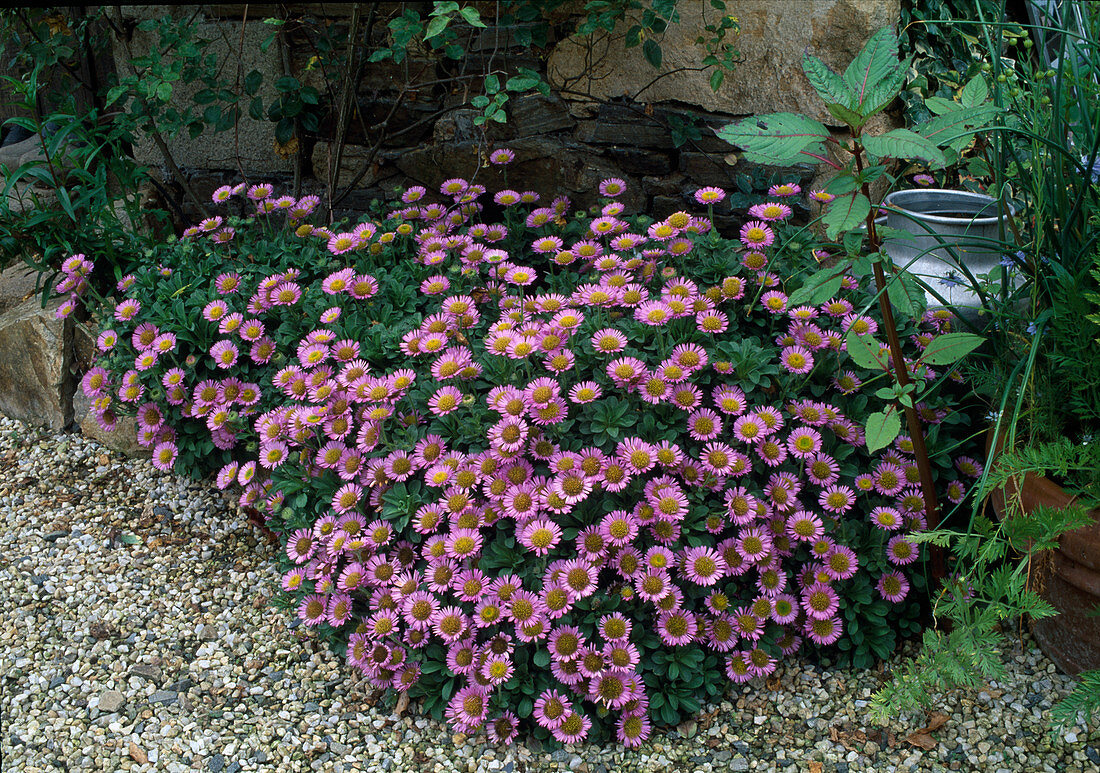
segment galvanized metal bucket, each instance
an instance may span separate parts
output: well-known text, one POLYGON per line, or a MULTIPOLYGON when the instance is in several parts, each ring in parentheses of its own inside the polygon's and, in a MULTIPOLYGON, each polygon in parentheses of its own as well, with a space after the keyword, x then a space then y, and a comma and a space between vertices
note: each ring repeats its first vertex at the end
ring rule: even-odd
MULTIPOLYGON (((892 192, 884 199, 888 227, 913 234, 912 238, 892 238, 883 243, 885 251, 898 268, 902 268, 919 278, 952 306, 958 308, 976 308, 981 301, 971 288, 972 278, 987 274, 1000 264, 1003 253, 997 243, 1002 234, 996 199, 982 194, 939 189, 912 189, 892 192)), ((941 307, 943 303, 931 293, 926 292, 929 307, 941 307)), ((1016 212, 1009 206, 1010 214, 1016 212)))

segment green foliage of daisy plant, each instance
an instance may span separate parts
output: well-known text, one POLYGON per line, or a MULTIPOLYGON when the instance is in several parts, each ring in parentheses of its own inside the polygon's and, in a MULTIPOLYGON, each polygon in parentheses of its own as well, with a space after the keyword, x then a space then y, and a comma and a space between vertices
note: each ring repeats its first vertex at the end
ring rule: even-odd
MULTIPOLYGON (((398 203, 343 231, 308 224, 317 199, 278 197, 267 184, 220 189, 214 201, 237 210, 202 222, 126 277, 99 309, 101 358, 83 382, 105 426, 131 413, 161 469, 217 468, 217 485, 235 490, 281 539, 285 604, 375 685, 407 696, 460 730, 507 744, 523 730, 551 743, 612 738, 636 746, 658 725, 677 723, 735 683, 769 675, 805 644, 868 666, 919 627, 920 550, 907 536, 925 526, 913 444, 904 434, 885 447, 869 449, 863 424, 887 402, 876 389, 888 376, 847 351, 852 331, 869 342, 882 334, 868 272, 841 264, 827 283, 808 284, 825 252, 790 217, 798 186, 776 185, 734 241, 717 235, 709 211, 726 193, 713 187, 696 192, 697 207, 658 220, 624 212, 622 180, 605 180, 595 209, 572 212, 569 202, 454 178, 435 192, 409 187, 398 203)), ((921 309, 897 313, 907 368, 921 380, 935 380, 924 347, 948 319, 921 309)), ((921 405, 931 449, 956 448, 968 425, 944 387, 928 391, 921 405)), ((976 463, 935 452, 934 478, 948 497, 962 499, 976 463)), ((486 175, 499 175, 512 153, 499 148, 486 175)), ((95 268, 75 257, 68 265, 79 280, 95 268)))

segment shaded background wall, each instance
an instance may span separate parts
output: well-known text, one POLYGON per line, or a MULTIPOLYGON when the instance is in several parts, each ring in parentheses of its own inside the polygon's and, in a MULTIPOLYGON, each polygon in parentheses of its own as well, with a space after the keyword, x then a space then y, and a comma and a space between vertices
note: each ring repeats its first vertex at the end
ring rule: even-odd
MULTIPOLYGON (((742 32, 733 41, 741 60, 716 93, 700 63, 705 52, 694 42, 717 12, 702 0, 680 2, 681 24, 670 26, 662 38, 663 64, 658 71, 643 59, 641 47, 626 49, 619 34, 550 39, 545 54, 522 43, 517 27, 468 28, 462 41, 468 55, 455 63, 428 49, 412 49, 404 62, 365 62, 351 92, 338 89, 322 102, 316 128, 297 127, 292 143, 277 143, 274 121, 243 115, 234 128, 190 138, 184 132, 166 142, 179 171, 176 175, 152 141, 140 141, 134 149, 137 159, 159 171, 166 192, 189 218, 199 215, 177 184, 181 173, 201 199, 226 182, 267 180, 305 192, 318 192, 335 181, 334 216, 354 215, 396 188, 418 183, 435 190, 442 180, 460 175, 499 188, 505 173, 486 164, 488 151, 506 144, 518 157, 507 171, 509 185, 546 194, 564 193, 580 206, 593 202, 599 180, 615 175, 629 182, 628 206, 658 216, 692 206, 691 195, 699 186, 716 185, 732 191, 718 224, 727 228, 775 181, 810 183, 817 171, 810 166, 776 169, 749 164, 713 134, 713 128, 745 115, 787 110, 830 120, 801 74, 800 58, 805 50, 842 69, 876 28, 898 24, 901 0, 730 0, 728 12, 737 18, 742 32), (513 96, 507 104, 507 124, 474 125, 478 110, 468 106, 481 81, 466 76, 493 70, 515 75, 524 67, 540 73, 553 87, 549 95, 513 96)), ((279 95, 274 83, 287 74, 325 94, 326 80, 317 64, 318 29, 331 39, 347 41, 353 25, 353 6, 346 4, 295 4, 287 5, 122 6, 120 17, 126 40, 113 35, 107 61, 95 65, 125 74, 131 60, 157 48, 157 35, 136 28, 143 19, 192 19, 219 63, 220 76, 238 87, 253 69, 264 74, 258 95, 266 106, 279 95), (263 21, 273 16, 287 21, 280 28, 263 21)), ((393 43, 389 21, 410 5, 427 14, 431 3, 361 3, 354 30, 366 56, 393 43)), ((172 100, 185 109, 201 86, 176 84, 172 100)), ((493 3, 481 3, 483 18, 491 23, 493 3)))

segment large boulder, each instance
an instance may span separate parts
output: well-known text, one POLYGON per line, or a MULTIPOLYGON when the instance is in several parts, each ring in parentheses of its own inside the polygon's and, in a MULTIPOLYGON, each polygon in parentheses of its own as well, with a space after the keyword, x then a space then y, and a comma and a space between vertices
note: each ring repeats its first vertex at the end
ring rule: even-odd
POLYGON ((27 423, 44 426, 52 430, 64 430, 72 419, 72 382, 69 370, 69 359, 72 324, 69 319, 56 320, 55 313, 61 301, 55 301, 43 309, 37 298, 32 298, 0 314, 0 413, 27 423))
POLYGON ((843 69, 875 31, 884 26, 896 26, 900 17, 900 0, 728 0, 728 13, 738 19, 742 31, 732 43, 743 59, 716 93, 709 86, 710 71, 700 71, 705 50, 694 42, 698 36, 709 37, 703 26, 714 23, 717 12, 707 2, 700 1, 678 5, 681 23, 670 26, 660 40, 663 56, 662 68, 658 72, 644 60, 641 47, 624 48, 622 29, 616 29, 613 35, 568 38, 555 47, 548 62, 548 77, 553 86, 566 89, 571 100, 579 91, 601 101, 625 97, 644 103, 678 102, 724 113, 742 115, 786 111, 804 113, 828 123, 834 123, 800 70, 802 51, 809 51, 835 69, 843 69))
POLYGON ((86 324, 77 323, 73 327, 71 339, 71 358, 70 369, 74 376, 72 399, 72 409, 73 422, 82 434, 113 450, 131 456, 150 457, 151 451, 139 445, 137 441, 137 424, 134 417, 120 417, 112 431, 103 430, 92 411, 92 400, 85 396, 79 384, 80 379, 93 365, 97 356, 95 331, 86 324))
POLYGON ((37 272, 20 262, 0 272, 0 313, 5 312, 33 298, 38 296, 37 272))

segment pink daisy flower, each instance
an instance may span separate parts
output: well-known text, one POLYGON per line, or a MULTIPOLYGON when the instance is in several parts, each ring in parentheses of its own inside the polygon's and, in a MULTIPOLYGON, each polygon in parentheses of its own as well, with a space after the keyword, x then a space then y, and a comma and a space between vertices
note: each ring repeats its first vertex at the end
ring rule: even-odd
POLYGON ((830 618, 839 610, 839 596, 831 586, 823 583, 815 583, 802 590, 802 608, 810 618, 821 620, 830 618))
POLYGON ((810 428, 800 427, 793 430, 788 436, 786 443, 791 454, 800 459, 808 459, 820 451, 822 440, 820 433, 810 428))
POLYGON ((910 588, 910 584, 906 576, 901 571, 891 571, 883 574, 876 584, 876 588, 881 596, 886 600, 895 603, 901 602, 906 596, 910 588))
POLYGON ((174 465, 178 452, 178 448, 174 442, 167 441, 158 443, 153 447, 152 463, 155 468, 164 472, 170 472, 174 465))
POLYGON ((690 436, 697 441, 705 441, 714 439, 721 434, 723 426, 721 419, 716 413, 708 409, 696 409, 689 415, 687 423, 690 436))
POLYGON ((683 646, 691 643, 698 632, 698 624, 694 614, 686 610, 675 611, 662 613, 657 622, 657 631, 663 642, 670 646, 683 646))
POLYGON ((477 730, 482 726, 487 716, 489 708, 490 696, 487 689, 477 684, 470 684, 458 690, 451 699, 445 712, 445 716, 459 731, 469 733, 477 730))
POLYGON ((749 249, 758 249, 772 245, 775 239, 774 231, 766 223, 757 220, 747 222, 740 230, 739 235, 740 241, 749 249))
POLYGON ((814 362, 812 354, 806 349, 801 346, 788 346, 782 350, 780 357, 783 367, 789 372, 800 375, 808 373, 813 368, 814 362))
POLYGON ((300 603, 297 610, 297 617, 306 625, 312 627, 320 625, 326 618, 328 609, 327 598, 322 594, 316 592, 305 597, 300 603))
POLYGON ((694 199, 700 204, 706 205, 718 203, 725 199, 727 193, 720 188, 709 186, 697 190, 694 194, 694 199))
POLYGON ((905 565, 915 562, 919 557, 919 551, 918 546, 907 540, 904 535, 897 535, 889 540, 887 544, 887 559, 891 562, 897 565, 905 565))
POLYGON ((790 197, 798 195, 801 191, 800 185, 790 183, 784 183, 770 186, 768 190, 768 195, 776 197, 790 197))
POLYGON ((773 202, 769 202, 751 206, 747 216, 768 222, 783 220, 791 216, 792 210, 790 206, 784 204, 773 202))
POLYGON ((684 576, 690 581, 700 586, 711 586, 718 582, 726 572, 726 565, 720 553, 714 549, 703 546, 686 549, 682 560, 684 576))
POLYGON ((128 321, 133 319, 141 309, 141 303, 134 299, 125 299, 116 306, 114 312, 115 319, 119 321, 128 321))
POLYGON ((443 386, 437 390, 428 401, 428 405, 433 414, 438 416, 445 415, 454 411, 462 404, 463 396, 459 390, 451 386, 443 386))
POLYGON ((818 498, 819 505, 829 512, 842 514, 846 512, 853 506, 855 499, 854 492, 845 486, 833 485, 822 491, 818 498))
POLYGON ((807 617, 802 631, 818 645, 827 645, 835 643, 843 633, 843 624, 838 618, 833 617, 822 619, 807 617))
POLYGON ((762 307, 769 312, 773 314, 779 314, 786 310, 787 296, 783 293, 779 291, 769 291, 762 295, 760 301, 762 307))
POLYGON ((599 185, 599 195, 614 199, 626 191, 626 185, 625 181, 619 178, 610 178, 602 181, 599 185))

